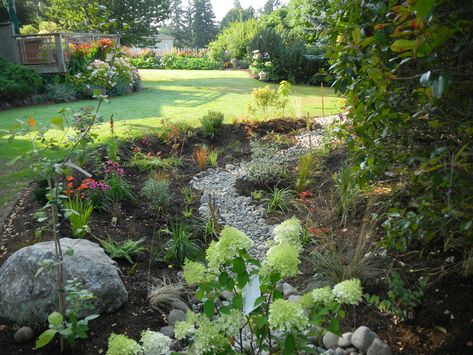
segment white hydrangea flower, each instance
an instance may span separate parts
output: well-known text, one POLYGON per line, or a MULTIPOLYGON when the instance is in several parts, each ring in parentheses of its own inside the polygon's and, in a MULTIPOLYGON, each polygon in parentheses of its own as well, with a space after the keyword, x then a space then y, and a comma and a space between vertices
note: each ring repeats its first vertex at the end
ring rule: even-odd
POLYGON ((285 221, 280 224, 274 228, 274 232, 275 236, 274 239, 278 244, 284 243, 288 243, 300 249, 302 246, 301 242, 300 237, 302 233, 303 229, 300 222, 296 217, 292 217, 292 218, 285 221))
POLYGON ((337 301, 341 303, 356 305, 360 302, 362 295, 362 289, 360 279, 353 279, 344 281, 339 283, 333 287, 333 293, 337 301))
POLYGON ((141 342, 143 346, 144 355, 167 355, 171 353, 170 347, 172 343, 172 339, 165 335, 161 333, 147 330, 142 333, 141 342))

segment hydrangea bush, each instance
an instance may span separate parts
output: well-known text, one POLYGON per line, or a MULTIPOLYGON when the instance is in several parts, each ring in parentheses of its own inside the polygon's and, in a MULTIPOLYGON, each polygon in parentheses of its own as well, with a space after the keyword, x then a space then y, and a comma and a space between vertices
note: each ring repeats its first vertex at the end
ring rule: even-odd
POLYGON ((127 337, 127 336, 119 334, 112 334, 108 340, 108 349, 106 355, 167 355, 171 354, 171 349, 172 339, 166 336, 161 333, 149 330, 142 331, 140 344, 136 341, 127 337))
POLYGON ((175 334, 177 339, 189 338, 191 342, 189 352, 197 354, 208 354, 223 353, 227 354, 242 353, 256 354, 266 350, 272 353, 282 353, 315 352, 314 346, 309 342, 309 337, 315 335, 315 326, 340 335, 339 319, 344 317, 343 305, 353 305, 359 302, 362 294, 361 283, 356 279, 344 281, 332 287, 319 288, 305 294, 297 301, 284 300, 282 293, 276 286, 282 278, 296 276, 300 259, 302 226, 296 218, 291 218, 274 229, 275 236, 265 258, 261 263, 247 253, 254 243, 243 232, 231 227, 224 228, 218 241, 213 241, 206 252, 206 264, 193 261, 186 261, 183 268, 184 278, 188 284, 197 286, 197 297, 204 302, 203 315, 188 311, 185 320, 175 324, 175 334), (233 295, 216 307, 217 301, 225 290, 233 295))
POLYGON ((94 90, 99 90, 105 94, 117 96, 126 94, 138 89, 140 84, 140 77, 137 69, 130 64, 126 58, 120 57, 116 57, 116 55, 111 53, 104 60, 96 59, 89 64, 85 69, 69 77, 71 82, 76 90, 89 97, 94 90))

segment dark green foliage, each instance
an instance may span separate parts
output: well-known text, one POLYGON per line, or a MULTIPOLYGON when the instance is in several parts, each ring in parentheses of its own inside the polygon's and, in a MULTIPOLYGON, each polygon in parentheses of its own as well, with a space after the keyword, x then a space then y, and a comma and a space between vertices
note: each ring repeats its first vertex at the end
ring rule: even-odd
POLYGON ((427 285, 427 280, 421 279, 415 288, 407 288, 404 281, 398 272, 392 271, 387 278, 388 288, 387 298, 383 299, 376 295, 365 294, 364 297, 367 303, 374 305, 382 312, 389 314, 403 321, 405 320, 414 318, 414 309, 420 305, 424 295, 424 291, 427 285))
POLYGON ((202 128, 205 135, 207 137, 213 139, 218 132, 223 122, 224 118, 224 114, 220 112, 212 111, 210 111, 200 119, 200 123, 202 124, 202 128))
POLYGON ((55 102, 66 102, 75 101, 77 98, 77 92, 74 87, 66 83, 51 83, 46 85, 46 94, 49 99, 55 102))
POLYGON ((165 250, 164 260, 168 262, 172 262, 178 265, 182 265, 186 259, 195 260, 198 256, 200 249, 193 239, 192 234, 185 223, 172 223, 169 228, 162 230, 163 233, 168 235, 172 238, 166 243, 165 250))
POLYGON ((133 192, 129 184, 126 179, 115 173, 111 173, 106 177, 105 181, 111 188, 105 191, 105 196, 108 201, 112 203, 115 203, 134 200, 133 192))
MULTIPOLYGON (((401 181, 390 205, 398 209, 388 215, 385 227, 388 232, 385 243, 401 250, 420 244, 433 244, 445 250, 460 250, 470 261, 473 254, 473 208, 471 202, 473 194, 473 145, 473 120, 471 114, 473 82, 467 78, 473 76, 473 27, 471 22, 473 8, 465 2, 434 1, 400 2, 357 1, 338 0, 331 3, 331 8, 326 19, 329 45, 327 51, 332 63, 331 69, 336 77, 334 87, 345 95, 351 108, 348 117, 349 122, 340 132, 347 142, 354 159, 355 168, 360 171, 359 177, 362 181, 384 179, 387 175, 401 181)), ((464 275, 472 272, 465 264, 463 270, 464 275)))
POLYGON ((131 240, 131 239, 120 242, 118 242, 109 237, 107 240, 98 239, 101 245, 104 249, 107 254, 113 259, 126 259, 129 263, 133 263, 132 257, 138 254, 142 254, 145 250, 144 246, 142 245, 146 238, 142 238, 138 240, 131 240))
POLYGON ((160 57, 153 56, 155 54, 141 57, 133 57, 129 58, 129 63, 138 69, 159 69, 163 68, 160 57))
POLYGON ((43 77, 35 71, 25 66, 13 64, 0 57, 0 101, 11 101, 25 98, 40 91, 43 85, 43 77))
POLYGON ((223 68, 223 64, 213 60, 204 56, 195 57, 190 55, 181 55, 173 53, 172 54, 164 55, 161 59, 161 66, 166 69, 173 69, 196 70, 214 70, 223 68))
POLYGON ((33 191, 34 200, 42 204, 46 204, 47 202, 46 194, 48 193, 48 183, 46 179, 38 179, 36 183, 35 187, 33 191))
POLYGON ((262 200, 266 204, 268 212, 274 212, 279 211, 284 212, 288 212, 291 200, 293 193, 289 188, 280 188, 276 187, 272 189, 268 196, 262 200))
POLYGON ((213 11, 212 4, 210 0, 193 0, 193 15, 192 20, 193 48, 205 48, 214 38, 217 32, 215 21, 215 16, 213 11))
POLYGON ((166 19, 169 13, 169 0, 140 0, 116 1, 108 0, 96 1, 72 0, 48 0, 47 14, 49 18, 57 23, 63 28, 67 30, 81 32, 99 32, 120 33, 121 37, 121 42, 128 45, 133 44, 147 44, 154 41, 150 38, 158 34, 158 29, 162 21, 166 19), (109 26, 108 22, 104 21, 104 18, 115 19, 115 26, 109 26), (105 6, 105 9, 101 9, 100 6, 105 6))

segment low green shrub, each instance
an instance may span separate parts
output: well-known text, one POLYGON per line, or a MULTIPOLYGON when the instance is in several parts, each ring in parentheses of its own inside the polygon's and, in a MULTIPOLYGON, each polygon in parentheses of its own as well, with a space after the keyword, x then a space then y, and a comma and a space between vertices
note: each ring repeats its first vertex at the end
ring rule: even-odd
POLYGON ((287 165, 277 157, 278 149, 276 145, 271 143, 263 144, 256 140, 250 142, 252 159, 249 166, 249 171, 248 180, 257 185, 263 187, 277 184, 287 173, 287 165))
POLYGON ((159 57, 153 56, 147 56, 145 57, 133 57, 129 58, 129 63, 138 69, 162 69, 164 68, 159 57))
POLYGON ((182 265, 187 258, 193 260, 197 258, 200 251, 200 249, 194 240, 191 232, 185 223, 172 223, 169 227, 162 230, 161 232, 170 236, 172 238, 166 243, 164 253, 165 251, 164 260, 167 262, 172 262, 178 265, 182 265))
POLYGON ((142 238, 138 240, 127 240, 120 242, 118 242, 109 237, 107 240, 98 239, 101 245, 104 249, 107 254, 113 259, 126 259, 129 263, 133 263, 132 256, 143 253, 145 249, 143 245, 145 238, 142 238))
POLYGON ((173 195, 170 189, 170 182, 168 178, 162 177, 156 178, 150 177, 144 184, 141 190, 141 194, 144 198, 148 200, 151 208, 155 211, 162 212, 170 203, 173 195))
POLYGON ((43 88, 43 80, 42 76, 32 69, 25 66, 14 64, 0 57, 0 100, 8 102, 25 98, 37 93, 43 88))
POLYGON ((46 94, 48 99, 58 103, 63 102, 68 102, 77 100, 77 93, 76 89, 72 86, 66 83, 51 83, 46 85, 46 94))
POLYGON ((381 312, 389 314, 403 321, 407 319, 414 319, 414 309, 419 306, 422 300, 427 283, 427 279, 420 279, 418 285, 414 288, 411 289, 406 287, 405 283, 398 272, 392 271, 387 277, 388 289, 387 298, 383 299, 376 295, 365 294, 364 297, 367 303, 371 304, 377 307, 381 312))
POLYGON ((166 69, 172 69, 195 70, 218 70, 223 68, 223 64, 217 61, 210 59, 206 57, 202 57, 182 56, 177 54, 171 53, 173 54, 165 54, 161 59, 162 66, 166 69))
POLYGON ((289 207, 293 193, 289 188, 280 188, 276 187, 272 189, 268 196, 262 200, 266 204, 268 212, 273 212, 278 211, 287 212, 289 211, 289 207))
POLYGON ((141 345, 134 340, 129 338, 125 335, 112 334, 109 338, 108 343, 108 350, 106 355, 166 355, 171 353, 171 349, 172 339, 162 334, 162 333, 149 330, 141 332, 141 345))
POLYGON ((205 136, 209 138, 213 139, 218 132, 222 124, 224 119, 224 115, 222 112, 212 111, 208 111, 208 113, 201 118, 200 117, 200 121, 205 136))
POLYGON ((132 167, 138 168, 140 171, 145 172, 160 169, 168 169, 176 165, 177 161, 173 158, 163 159, 158 156, 151 155, 147 155, 141 152, 135 152, 128 164, 132 167))
POLYGON ((88 222, 93 211, 94 207, 92 203, 88 200, 82 200, 77 193, 73 198, 71 198, 65 202, 65 216, 69 219, 71 226, 73 234, 76 237, 81 238, 90 232, 88 222))

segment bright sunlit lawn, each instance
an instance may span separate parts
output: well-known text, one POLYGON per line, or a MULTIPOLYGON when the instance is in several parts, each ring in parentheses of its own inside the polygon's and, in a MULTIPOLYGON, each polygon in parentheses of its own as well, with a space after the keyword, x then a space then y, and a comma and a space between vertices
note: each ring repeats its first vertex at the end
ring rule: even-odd
MULTIPOLYGON (((117 132, 122 138, 141 133, 149 133, 160 126, 162 120, 184 120, 193 125, 199 125, 199 118, 209 110, 220 111, 225 114, 225 122, 230 123, 236 119, 248 119, 247 104, 251 102, 251 92, 253 88, 266 85, 254 79, 250 79, 246 71, 210 71, 140 70, 145 90, 126 96, 111 98, 109 103, 102 107, 101 112, 106 121, 113 113, 117 132)), ((31 147, 27 139, 18 138, 12 143, 7 143, 6 139, 0 140, 0 206, 12 200, 16 194, 32 176, 29 161, 19 160, 13 164, 9 164, 14 158, 25 154, 31 147)), ((69 107, 73 112, 83 106, 95 105, 95 101, 80 101, 71 103, 25 107, 0 112, 0 129, 8 129, 15 124, 18 119, 25 120, 29 117, 34 117, 38 123, 47 122, 62 108, 69 107)), ((284 115, 289 118, 298 115, 322 116, 322 88, 310 86, 294 86, 284 115)), ((323 88, 325 115, 333 114, 340 111, 343 102, 328 88, 323 88)), ((109 136, 108 126, 106 122, 96 130, 102 140, 109 136)), ((268 117, 282 117, 282 110, 269 110, 265 115, 254 119, 264 119, 268 117)))

